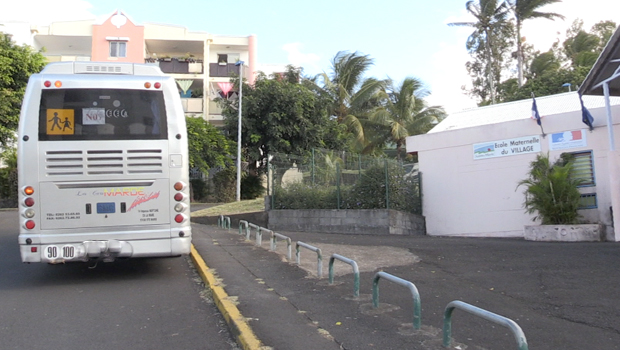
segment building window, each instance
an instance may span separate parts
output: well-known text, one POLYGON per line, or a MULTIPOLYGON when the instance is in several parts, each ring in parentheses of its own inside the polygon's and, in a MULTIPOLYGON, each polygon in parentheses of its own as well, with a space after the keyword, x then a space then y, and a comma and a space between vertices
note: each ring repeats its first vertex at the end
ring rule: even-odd
POLYGON ((579 205, 579 209, 594 209, 598 207, 597 204, 597 198, 596 193, 589 193, 585 194, 582 194, 580 200, 579 205))
POLYGON ((228 63, 228 55, 226 54, 218 54, 218 64, 221 65, 227 65, 228 63))
POLYGON ((126 57, 126 44, 128 44, 124 41, 110 41, 110 57, 126 57))
POLYGON ((578 187, 590 187, 595 186, 594 168, 593 163, 592 151, 586 151, 582 152, 567 153, 571 155, 574 161, 573 166, 574 173, 575 178, 583 180, 582 184, 578 187))

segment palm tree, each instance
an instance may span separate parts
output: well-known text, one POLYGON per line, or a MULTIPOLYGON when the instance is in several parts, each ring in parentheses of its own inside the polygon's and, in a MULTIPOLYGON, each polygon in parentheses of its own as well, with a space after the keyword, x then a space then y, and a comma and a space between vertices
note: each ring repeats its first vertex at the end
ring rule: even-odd
POLYGON ((516 21, 517 49, 517 59, 518 81, 519 87, 523 86, 523 63, 524 59, 523 54, 523 50, 521 34, 521 28, 524 21, 529 19, 542 18, 553 20, 556 18, 564 19, 564 16, 556 13, 544 12, 539 12, 538 9, 547 5, 560 2, 563 0, 509 0, 508 3, 515 17, 516 21))
POLYGON ((489 83, 490 93, 492 104, 495 104, 495 73, 493 67, 493 52, 492 52, 494 33, 500 30, 507 22, 506 18, 508 10, 506 3, 502 1, 494 0, 481 0, 475 1, 471 0, 466 3, 466 10, 475 17, 478 22, 459 22, 449 23, 450 26, 469 26, 475 29, 468 39, 467 43, 467 47, 470 52, 476 51, 483 45, 487 63, 486 71, 489 83))
POLYGON ((392 80, 388 80, 386 90, 384 93, 385 99, 382 107, 379 108, 371 115, 370 120, 388 128, 389 141, 396 143, 398 158, 400 159, 402 150, 406 137, 426 133, 438 122, 445 118, 446 114, 442 107, 436 106, 429 106, 424 99, 431 93, 423 87, 422 81, 412 77, 406 77, 399 86, 396 86, 392 80))
POLYGON ((373 60, 367 55, 363 55, 357 52, 339 51, 332 60, 332 69, 329 75, 324 73, 318 75, 315 80, 321 79, 323 83, 322 91, 327 94, 331 104, 330 111, 339 122, 346 125, 356 138, 359 146, 363 147, 365 140, 363 121, 369 115, 370 111, 378 105, 379 93, 384 86, 385 82, 374 78, 364 78, 364 75, 373 64, 373 60))

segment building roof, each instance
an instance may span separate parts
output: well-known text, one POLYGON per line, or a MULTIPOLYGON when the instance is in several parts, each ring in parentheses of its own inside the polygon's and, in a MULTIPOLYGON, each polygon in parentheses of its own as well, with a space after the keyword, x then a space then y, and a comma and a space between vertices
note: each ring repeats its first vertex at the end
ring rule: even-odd
POLYGON ((601 83, 607 80, 609 85, 610 96, 620 96, 620 27, 618 27, 599 56, 595 64, 590 71, 579 90, 582 95, 590 94, 593 95, 603 95, 603 89, 601 83))
MULTIPOLYGON (((527 119, 532 117, 532 99, 522 100, 470 109, 451 114, 428 132, 433 133, 451 130, 473 127, 522 119, 527 119)), ((541 97, 536 97, 537 108, 541 117, 569 112, 580 111, 581 109, 577 91, 541 97)), ((605 105, 603 96, 587 96, 583 96, 584 105, 590 110, 606 106, 605 105)), ((620 105, 620 97, 612 97, 610 100, 611 105, 620 105)))

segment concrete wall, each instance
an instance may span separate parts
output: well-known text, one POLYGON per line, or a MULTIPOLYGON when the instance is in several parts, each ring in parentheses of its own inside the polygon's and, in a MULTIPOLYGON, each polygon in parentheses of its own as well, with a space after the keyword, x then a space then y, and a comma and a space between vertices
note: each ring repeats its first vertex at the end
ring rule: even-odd
MULTIPOLYGON (((418 152, 420 170, 422 174, 423 212, 426 219, 427 234, 441 236, 522 237, 524 225, 533 224, 531 215, 526 214, 523 209, 524 187, 517 188, 518 181, 526 178, 530 163, 538 153, 530 153, 482 159, 474 159, 473 144, 530 136, 540 137, 541 153, 549 153, 551 159, 556 160, 562 152, 592 151, 596 186, 580 188, 582 193, 597 193, 598 208, 579 211, 585 222, 605 225, 608 236, 612 230, 610 208, 611 203, 608 158, 609 147, 605 108, 590 108, 595 120, 593 132, 585 131, 586 145, 581 147, 550 151, 551 134, 588 128, 581 122, 581 111, 569 112, 543 116, 542 123, 547 136, 542 138, 540 127, 529 117, 510 121, 444 131, 407 138, 407 152, 418 152)), ((614 134, 620 131, 620 106, 612 106, 614 134)), ((523 114, 528 115, 527 107, 523 114)))
POLYGON ((357 234, 393 234, 402 235, 425 234, 425 222, 422 216, 391 210, 270 210, 268 228, 275 231, 292 231, 311 232, 357 234))

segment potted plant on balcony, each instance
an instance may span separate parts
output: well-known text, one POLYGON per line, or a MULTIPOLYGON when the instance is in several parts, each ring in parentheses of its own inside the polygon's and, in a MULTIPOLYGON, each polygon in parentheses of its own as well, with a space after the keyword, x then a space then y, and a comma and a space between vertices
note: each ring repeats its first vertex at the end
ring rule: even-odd
POLYGON ((527 214, 536 214, 532 221, 540 221, 541 225, 525 226, 524 233, 525 240, 550 241, 601 241, 603 236, 603 226, 596 224, 583 224, 579 222, 580 216, 578 212, 581 196, 578 187, 585 181, 576 176, 573 165, 574 160, 572 155, 564 153, 552 164, 548 154, 538 154, 535 160, 531 162, 527 178, 519 182, 518 187, 525 186, 525 199, 523 205, 527 214))

